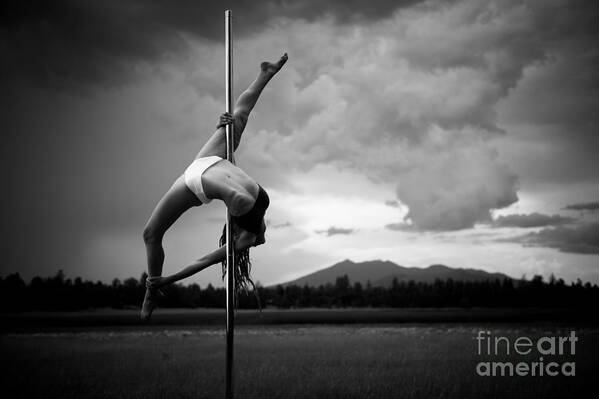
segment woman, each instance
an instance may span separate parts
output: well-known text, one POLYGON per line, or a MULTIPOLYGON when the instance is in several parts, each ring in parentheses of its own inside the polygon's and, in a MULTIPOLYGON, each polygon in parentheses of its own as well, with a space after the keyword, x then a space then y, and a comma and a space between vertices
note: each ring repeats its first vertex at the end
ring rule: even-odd
POLYGON ((286 52, 276 63, 263 62, 258 75, 254 82, 243 92, 236 102, 233 115, 226 113, 220 116, 216 131, 200 151, 193 162, 175 182, 158 203, 148 221, 143 233, 146 248, 148 269, 147 287, 141 311, 141 319, 148 320, 156 306, 156 298, 160 287, 170 284, 194 274, 214 264, 226 261, 226 247, 222 236, 220 248, 206 255, 177 273, 166 277, 161 277, 164 258, 162 239, 169 227, 189 208, 207 203, 214 199, 223 200, 232 216, 235 238, 236 266, 242 268, 240 277, 251 283, 249 279, 249 248, 265 243, 265 232, 266 228, 263 218, 269 203, 268 195, 256 182, 241 169, 226 159, 226 143, 225 126, 232 123, 234 127, 234 150, 238 147, 250 113, 265 86, 287 61, 288 57, 286 52))

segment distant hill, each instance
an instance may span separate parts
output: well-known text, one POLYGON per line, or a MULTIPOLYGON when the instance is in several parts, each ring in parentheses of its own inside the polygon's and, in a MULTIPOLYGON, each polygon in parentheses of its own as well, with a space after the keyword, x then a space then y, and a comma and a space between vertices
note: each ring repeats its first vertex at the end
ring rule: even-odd
POLYGON ((369 281, 374 286, 389 287, 394 278, 403 281, 432 282, 436 279, 452 279, 458 281, 474 281, 512 279, 503 273, 489 273, 485 271, 476 269, 451 268, 443 265, 432 265, 426 268, 410 267, 403 267, 389 261, 376 260, 357 263, 350 260, 345 260, 332 266, 297 279, 283 284, 284 285, 315 286, 324 285, 328 283, 334 284, 337 278, 347 274, 351 283, 359 282, 364 285, 369 281))

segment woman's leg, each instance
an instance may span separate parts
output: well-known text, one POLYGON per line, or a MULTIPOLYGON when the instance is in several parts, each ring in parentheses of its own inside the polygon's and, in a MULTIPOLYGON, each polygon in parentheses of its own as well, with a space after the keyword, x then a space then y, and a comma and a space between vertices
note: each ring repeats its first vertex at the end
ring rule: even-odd
POLYGON ((185 211, 194 206, 202 205, 200 200, 189 190, 185 184, 184 177, 182 174, 175 182, 172 186, 157 204, 147 223, 143 233, 143 238, 146 245, 148 273, 149 276, 161 276, 164 258, 164 252, 162 246, 162 240, 165 233, 170 227, 185 211))
POLYGON ((249 86, 239 97, 236 102, 233 115, 235 119, 234 130, 235 135, 234 148, 236 149, 239 144, 248 119, 251 112, 258 100, 260 95, 267 84, 286 62, 288 58, 286 52, 276 63, 263 62, 259 73, 255 80, 249 86))
MULTIPOLYGON (((250 114, 258 100, 263 90, 271 79, 281 68, 286 62, 288 58, 286 53, 275 63, 264 62, 261 64, 260 71, 257 77, 239 97, 236 102, 233 115, 235 119, 234 126, 234 149, 237 149, 250 114)), ((211 156, 215 155, 226 159, 226 139, 223 127, 218 129, 211 137, 198 154, 196 158, 211 156)))
MULTIPOLYGON (((164 259, 164 251, 162 245, 162 240, 165 233, 170 227, 185 211, 194 206, 202 205, 200 200, 189 190, 185 184, 184 177, 180 176, 158 203, 148 221, 143 233, 147 256, 148 276, 161 276, 164 259)), ((141 318, 145 320, 149 319, 153 310, 156 306, 156 291, 151 289, 147 289, 142 306, 141 313, 141 318)))

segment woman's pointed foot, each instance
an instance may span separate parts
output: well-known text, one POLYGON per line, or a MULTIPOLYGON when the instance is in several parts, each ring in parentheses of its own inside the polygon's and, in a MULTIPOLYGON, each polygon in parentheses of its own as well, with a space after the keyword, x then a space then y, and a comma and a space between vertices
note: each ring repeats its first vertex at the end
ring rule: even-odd
POLYGON ((150 318, 154 309, 157 307, 157 299, 159 291, 151 289, 146 289, 146 291, 140 313, 140 319, 147 322, 150 318))
POLYGON ((288 57, 287 53, 284 53, 284 54, 278 61, 273 63, 267 62, 262 62, 261 65, 261 70, 265 72, 272 73, 273 75, 277 73, 287 61, 288 57))

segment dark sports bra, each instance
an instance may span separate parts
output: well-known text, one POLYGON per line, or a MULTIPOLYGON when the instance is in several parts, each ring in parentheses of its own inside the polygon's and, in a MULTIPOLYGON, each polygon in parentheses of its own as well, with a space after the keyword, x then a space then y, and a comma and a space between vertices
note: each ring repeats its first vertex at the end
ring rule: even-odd
POLYGON ((270 203, 269 198, 265 190, 259 185, 259 192, 255 202, 251 210, 244 215, 236 216, 232 216, 232 219, 235 224, 245 230, 257 235, 261 234, 263 218, 270 203))

